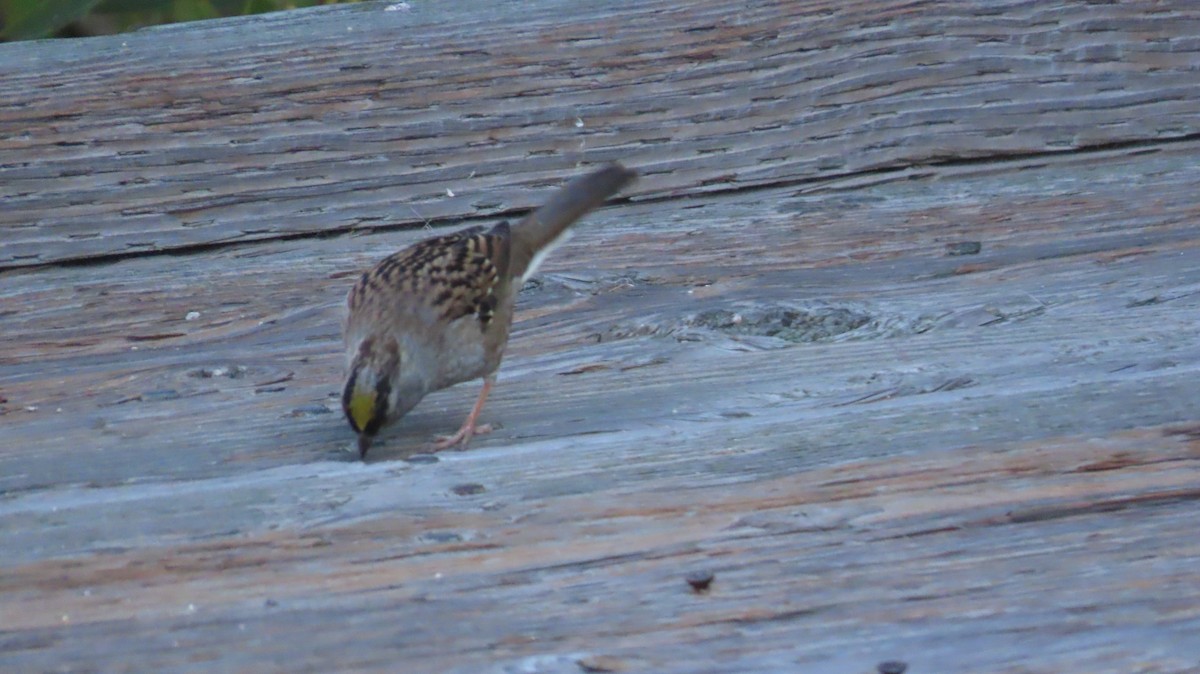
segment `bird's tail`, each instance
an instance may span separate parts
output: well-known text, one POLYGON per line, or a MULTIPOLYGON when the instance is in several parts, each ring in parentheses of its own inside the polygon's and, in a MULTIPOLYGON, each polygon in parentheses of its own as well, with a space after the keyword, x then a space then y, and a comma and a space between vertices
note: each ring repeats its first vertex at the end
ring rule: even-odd
POLYGON ((524 280, 534 272, 546 254, 565 239, 568 226, 599 205, 635 179, 637 174, 618 163, 613 163, 573 180, 557 192, 543 205, 528 215, 513 227, 510 258, 510 271, 514 278, 524 280))

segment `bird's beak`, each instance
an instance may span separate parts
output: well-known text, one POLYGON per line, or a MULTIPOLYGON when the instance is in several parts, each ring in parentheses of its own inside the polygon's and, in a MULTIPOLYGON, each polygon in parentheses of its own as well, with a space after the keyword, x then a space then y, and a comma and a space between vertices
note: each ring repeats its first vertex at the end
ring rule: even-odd
POLYGON ((360 454, 360 459, 366 460, 364 459, 373 441, 373 437, 364 433, 360 433, 358 436, 358 447, 360 454))

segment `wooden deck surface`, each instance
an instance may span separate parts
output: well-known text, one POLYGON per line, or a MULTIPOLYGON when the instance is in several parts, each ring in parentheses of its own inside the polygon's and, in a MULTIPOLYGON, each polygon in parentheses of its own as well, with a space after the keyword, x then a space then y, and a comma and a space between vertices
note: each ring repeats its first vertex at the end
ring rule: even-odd
POLYGON ((874 672, 882 661, 907 662, 909 672, 1200 672, 1200 45, 1200 8, 1191 2, 791 2, 461 2, 363 4, 172 27, 94 40, 0 45, 0 672, 874 672), (398 247, 434 232, 520 213, 586 167, 617 158, 644 174, 627 196, 589 218, 522 292, 512 342, 484 418, 500 427, 464 452, 421 454, 429 437, 458 425, 478 390, 466 384, 429 397, 359 463, 338 407, 341 299, 357 271, 398 247), (707 591, 692 590, 689 574, 713 575, 707 591))

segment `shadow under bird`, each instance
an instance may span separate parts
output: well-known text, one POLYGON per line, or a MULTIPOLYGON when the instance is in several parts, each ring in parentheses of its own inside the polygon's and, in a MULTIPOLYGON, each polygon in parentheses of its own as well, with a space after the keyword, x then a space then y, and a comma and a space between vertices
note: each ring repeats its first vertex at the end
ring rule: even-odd
POLYGON ((484 384, 476 402, 460 429, 454 435, 439 437, 432 448, 439 450, 458 445, 465 447, 474 434, 490 432, 490 427, 476 424, 494 380, 509 336, 516 293, 550 250, 565 239, 570 225, 630 183, 637 174, 615 163, 571 181, 544 204, 514 225, 503 221, 489 229, 479 226, 422 241, 387 257, 361 276, 349 293, 344 335, 348 372, 342 396, 343 409, 350 425, 357 434, 359 453, 364 458, 379 430, 403 417, 428 393, 481 377, 484 384))

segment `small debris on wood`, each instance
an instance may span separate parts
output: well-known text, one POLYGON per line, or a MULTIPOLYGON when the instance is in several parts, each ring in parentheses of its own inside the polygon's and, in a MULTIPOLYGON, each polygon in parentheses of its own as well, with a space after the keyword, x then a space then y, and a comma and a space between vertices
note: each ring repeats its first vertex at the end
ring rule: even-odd
POLYGON ((1158 304, 1164 302, 1163 298, 1156 294, 1151 296, 1129 301, 1125 306, 1128 308, 1134 308, 1158 304))
POLYGON ((895 660, 883 661, 877 665, 877 671, 881 674, 904 674, 908 666, 906 662, 895 660))
MULTIPOLYGON (((294 372, 287 372, 287 373, 267 381, 257 382, 255 385, 259 387, 264 387, 275 384, 278 384, 290 381, 294 378, 294 372)), ((238 375, 231 375, 231 378, 237 378, 238 375)), ((339 397, 336 393, 333 397, 339 397)), ((242 368, 242 369, 244 373, 244 368, 242 368)))
POLYGON ((975 255, 981 253, 981 242, 977 241, 963 241, 961 242, 948 243, 945 247, 947 256, 954 256, 975 255))
POLYGON ((705 570, 691 572, 684 578, 694 592, 699 593, 707 592, 710 588, 715 576, 713 572, 705 570))
MULTIPOLYGON (((206 367, 199 368, 187 372, 189 376, 197 378, 215 378, 226 377, 232 379, 237 379, 243 377, 249 369, 245 366, 239 365, 226 365, 228 366, 206 367)), ((277 382, 264 382, 264 384, 273 383, 277 382)))
POLYGON ((426 453, 417 453, 404 458, 403 460, 409 463, 416 464, 431 464, 439 462, 440 459, 434 454, 426 453))
POLYGON ((610 369, 610 365, 603 363, 593 363, 578 366, 569 370, 564 371, 557 373, 560 375, 574 375, 610 369))
POLYGON ((323 404, 312 404, 295 408, 290 412, 289 416, 296 417, 307 417, 328 414, 332 412, 330 408, 323 404))
POLYGON ((484 493, 486 489, 483 484, 473 483, 464 483, 452 487, 451 490, 454 494, 461 496, 466 496, 484 493))

